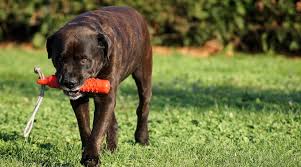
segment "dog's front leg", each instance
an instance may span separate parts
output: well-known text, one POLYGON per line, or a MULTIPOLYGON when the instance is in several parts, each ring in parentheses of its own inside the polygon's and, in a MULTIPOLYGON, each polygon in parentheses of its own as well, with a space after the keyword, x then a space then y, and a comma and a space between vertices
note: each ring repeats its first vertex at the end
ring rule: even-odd
POLYGON ((87 146, 84 151, 82 157, 82 164, 86 166, 97 166, 99 162, 98 163, 99 157, 99 153, 101 146, 101 144, 107 131, 108 127, 110 124, 114 110, 115 104, 115 90, 111 89, 109 94, 107 95, 98 95, 94 98, 95 108, 94 116, 93 125, 92 131, 88 141, 87 146))
POLYGON ((89 98, 87 97, 82 97, 76 100, 70 100, 70 102, 71 104, 77 119, 81 139, 82 143, 82 149, 84 149, 87 143, 89 137, 91 133, 90 125, 89 112, 89 98))

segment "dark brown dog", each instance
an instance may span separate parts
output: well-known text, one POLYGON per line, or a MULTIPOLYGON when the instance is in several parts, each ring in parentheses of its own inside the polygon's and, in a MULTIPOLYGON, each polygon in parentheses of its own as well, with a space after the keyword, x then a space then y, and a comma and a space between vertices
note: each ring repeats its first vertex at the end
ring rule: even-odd
POLYGON ((61 28, 47 39, 47 50, 49 58, 51 58, 56 69, 56 75, 65 94, 69 96, 71 104, 77 118, 83 150, 81 163, 86 166, 97 166, 98 164, 100 147, 106 134, 107 146, 109 150, 114 151, 117 146, 117 123, 114 112, 117 90, 120 83, 128 76, 132 75, 137 85, 139 97, 139 104, 136 112, 138 117, 137 126, 135 133, 135 141, 144 145, 148 143, 148 124, 149 104, 152 92, 151 78, 152 72, 152 52, 149 35, 146 22, 140 14, 133 9, 125 7, 106 7, 101 9, 81 14, 61 28), (96 94, 83 94, 78 91, 84 80, 91 77, 93 77, 110 80, 111 85, 111 89, 108 95, 96 94), (89 113, 88 108, 89 97, 94 97, 95 109, 92 131, 89 126, 89 113))

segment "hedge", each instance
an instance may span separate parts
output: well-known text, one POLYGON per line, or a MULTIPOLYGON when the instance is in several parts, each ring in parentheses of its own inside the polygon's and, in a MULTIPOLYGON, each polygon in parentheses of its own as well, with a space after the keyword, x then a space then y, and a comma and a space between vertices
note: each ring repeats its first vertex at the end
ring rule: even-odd
POLYGON ((80 13, 91 10, 110 5, 130 6, 141 12, 149 22, 149 27, 152 37, 152 42, 156 45, 179 46, 199 46, 211 39, 218 39, 225 45, 231 44, 242 50, 251 51, 266 51, 270 50, 297 52, 301 50, 300 40, 301 30, 301 2, 290 0, 163 0, 69 0, 2 0, 0 3, 0 40, 13 40, 26 41, 31 40, 36 47, 44 47, 45 39, 48 35, 55 31, 67 21, 80 13))

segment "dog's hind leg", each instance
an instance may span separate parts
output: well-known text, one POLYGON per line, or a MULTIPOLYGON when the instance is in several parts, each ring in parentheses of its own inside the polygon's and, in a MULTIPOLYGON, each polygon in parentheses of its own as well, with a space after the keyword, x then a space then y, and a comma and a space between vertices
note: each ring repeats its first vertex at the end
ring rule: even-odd
POLYGON ((136 142, 141 144, 143 145, 147 145, 149 141, 148 126, 149 104, 151 99, 152 93, 152 53, 150 48, 147 54, 148 55, 143 58, 142 64, 132 75, 135 81, 137 87, 139 98, 139 104, 136 111, 137 117, 137 125, 135 133, 135 138, 136 142))

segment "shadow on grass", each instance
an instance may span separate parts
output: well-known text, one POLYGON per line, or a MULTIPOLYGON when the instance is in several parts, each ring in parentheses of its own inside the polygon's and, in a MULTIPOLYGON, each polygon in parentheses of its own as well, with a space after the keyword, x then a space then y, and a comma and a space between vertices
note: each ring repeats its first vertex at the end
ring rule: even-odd
POLYGON ((11 141, 15 141, 19 139, 21 139, 22 136, 20 135, 15 131, 9 133, 1 132, 0 133, 0 140, 2 140, 6 142, 11 141))
POLYGON ((28 141, 25 141, 24 137, 19 134, 19 133, 15 131, 10 131, 12 132, 0 132, 0 142, 1 140, 7 143, 5 146, 0 148, 0 155, 9 159, 13 159, 20 160, 22 159, 22 163, 26 164, 28 166, 54 166, 67 167, 76 166, 70 163, 65 163, 59 160, 55 161, 53 157, 57 157, 57 150, 56 146, 50 143, 36 143, 29 138, 28 141), (35 145, 36 146, 42 149, 40 150, 35 149, 35 145), (26 158, 24 160, 24 157, 28 157, 26 158))
MULTIPOLYGON (((261 90, 256 88, 250 87, 237 87, 233 85, 204 86, 202 86, 198 83, 191 83, 193 84, 184 83, 180 84, 186 87, 169 84, 155 84, 153 87, 153 94, 151 104, 154 109, 159 111, 166 106, 170 107, 197 108, 224 107, 231 108, 236 108, 241 110, 262 111, 282 111, 297 112, 301 110, 301 91, 286 91, 274 89, 267 89, 261 90)), ((137 96, 137 92, 135 86, 131 85, 122 86, 120 92, 123 95, 137 96)))
MULTIPOLYGON (((263 90, 252 87, 239 87, 232 85, 203 86, 198 82, 192 83, 188 83, 184 81, 177 81, 178 83, 174 84, 174 82, 166 83, 158 83, 153 85, 153 95, 151 104, 153 109, 160 110, 167 106, 172 107, 182 107, 187 108, 191 107, 198 108, 225 107, 251 110, 280 111, 286 111, 295 112, 300 111, 301 107, 299 104, 301 103, 301 91, 296 92, 289 90, 287 91, 275 89, 263 89, 263 90)), ((39 86, 30 82, 20 81, 5 80, 0 82, 0 92, 14 93, 20 96, 25 96, 30 98, 37 97, 39 90, 39 86)), ((129 96, 133 98, 138 98, 136 88, 134 84, 123 84, 120 88, 119 94, 126 96, 129 96)), ((61 92, 51 89, 46 92, 46 96, 50 98, 55 98, 59 100, 66 100, 61 92), (61 96, 57 96, 61 94, 61 96)))
POLYGON ((26 140, 24 137, 19 134, 20 133, 15 131, 11 131, 9 132, 0 132, 0 140, 3 140, 5 142, 14 142, 21 141, 26 143, 28 143, 26 142, 35 144, 42 149, 46 150, 50 150, 54 148, 55 146, 53 144, 49 143, 36 143, 32 142, 30 137, 26 140))

